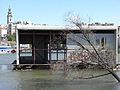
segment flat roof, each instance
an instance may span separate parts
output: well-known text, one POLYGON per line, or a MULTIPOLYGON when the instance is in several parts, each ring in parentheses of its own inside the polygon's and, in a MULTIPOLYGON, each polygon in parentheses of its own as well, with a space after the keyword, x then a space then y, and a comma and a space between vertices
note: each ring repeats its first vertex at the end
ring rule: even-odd
MULTIPOLYGON (((76 26, 56 26, 42 25, 17 25, 17 30, 78 30, 80 29, 76 26)), ((89 30, 115 30, 119 27, 114 25, 115 26, 90 26, 84 25, 86 26, 82 26, 81 29, 86 30, 84 29, 89 30)))

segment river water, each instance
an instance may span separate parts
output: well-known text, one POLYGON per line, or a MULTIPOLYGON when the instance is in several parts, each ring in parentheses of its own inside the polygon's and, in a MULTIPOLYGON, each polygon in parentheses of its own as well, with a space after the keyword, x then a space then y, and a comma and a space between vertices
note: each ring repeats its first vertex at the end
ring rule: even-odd
MULTIPOLYGON (((67 76, 65 74, 61 73, 54 73, 50 70, 35 70, 17 71, 12 71, 10 65, 5 65, 11 63, 14 59, 15 61, 15 55, 13 54, 9 54, 7 55, 0 55, 0 86, 0 90, 120 90, 120 83, 119 83, 110 75, 109 75, 102 77, 94 79, 88 80, 79 79, 75 79, 67 78, 67 76)), ((118 75, 120 75, 120 72, 118 72, 118 75)))

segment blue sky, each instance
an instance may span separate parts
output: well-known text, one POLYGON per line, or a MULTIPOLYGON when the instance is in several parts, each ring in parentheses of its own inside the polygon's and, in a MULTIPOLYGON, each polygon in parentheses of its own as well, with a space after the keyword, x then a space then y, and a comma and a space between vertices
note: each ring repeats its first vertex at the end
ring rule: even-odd
POLYGON ((83 21, 88 22, 88 18, 90 17, 91 19, 91 23, 94 22, 106 23, 104 22, 114 23, 120 25, 120 0, 0 0, 0 24, 6 24, 6 20, 7 12, 10 5, 11 8, 13 13, 13 17, 12 21, 14 22, 19 21, 30 21, 37 24, 41 24, 58 25, 63 25, 68 24, 64 21, 65 19, 66 16, 67 18, 67 13, 72 12, 81 17, 83 21))

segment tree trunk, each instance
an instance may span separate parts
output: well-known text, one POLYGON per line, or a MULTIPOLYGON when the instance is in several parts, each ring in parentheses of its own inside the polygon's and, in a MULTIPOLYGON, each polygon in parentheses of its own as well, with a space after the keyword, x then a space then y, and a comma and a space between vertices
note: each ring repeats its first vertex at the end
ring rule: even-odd
POLYGON ((117 81, 120 82, 120 78, 118 76, 114 71, 108 70, 117 81))

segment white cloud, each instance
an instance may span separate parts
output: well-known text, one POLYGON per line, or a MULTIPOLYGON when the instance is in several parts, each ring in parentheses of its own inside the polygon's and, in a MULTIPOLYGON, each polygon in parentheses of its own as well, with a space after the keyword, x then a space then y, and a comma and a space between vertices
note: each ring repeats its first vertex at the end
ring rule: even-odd
POLYGON ((118 20, 119 22, 120 18, 120 17, 109 17, 108 20, 111 20, 113 21, 116 20, 114 21, 118 20))

